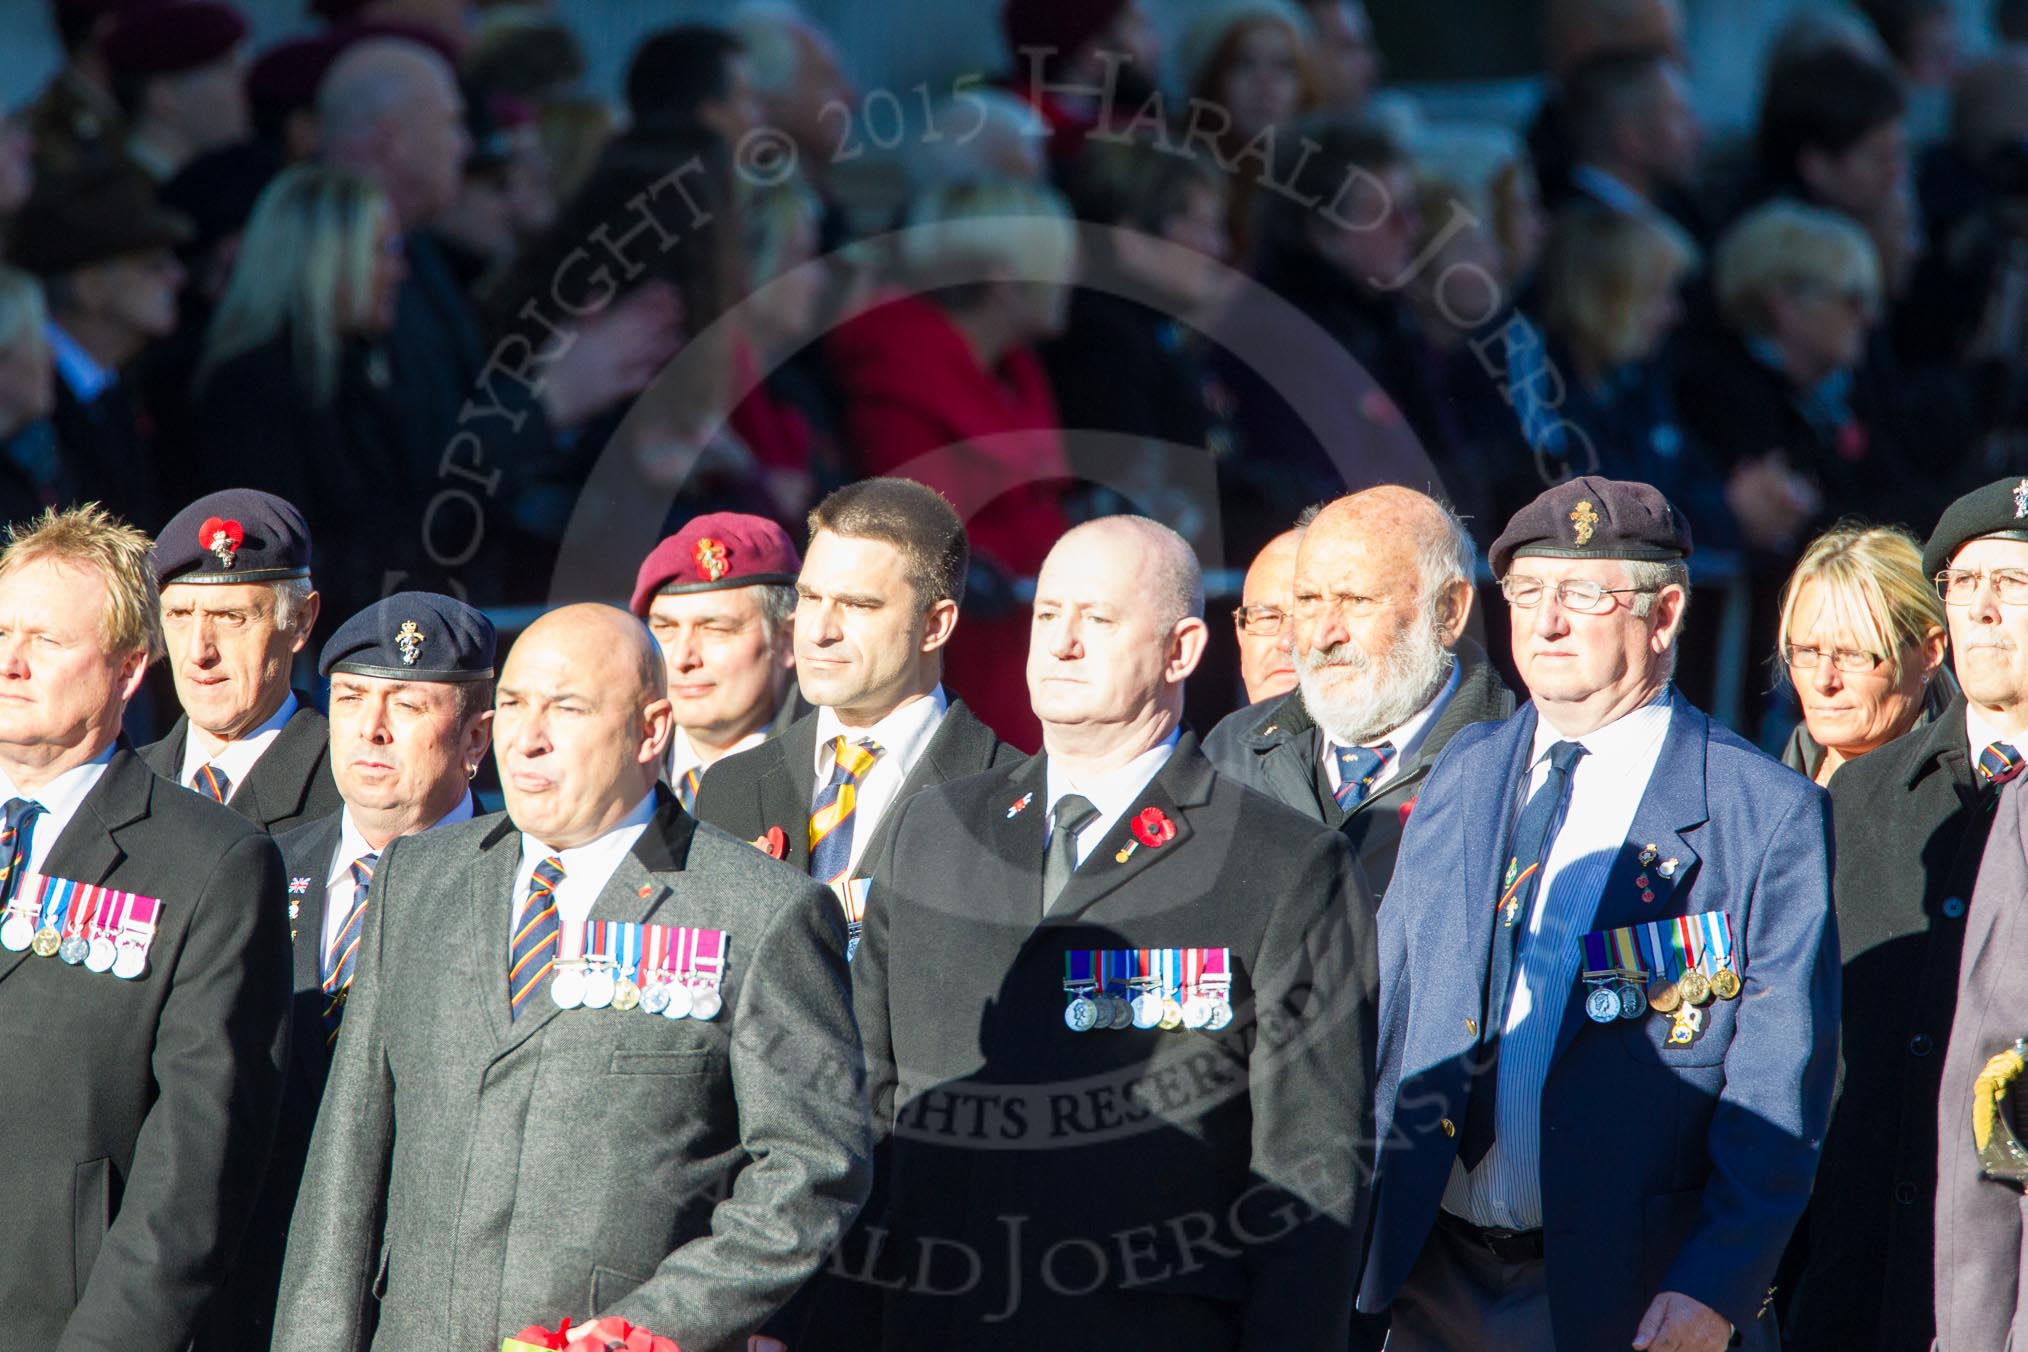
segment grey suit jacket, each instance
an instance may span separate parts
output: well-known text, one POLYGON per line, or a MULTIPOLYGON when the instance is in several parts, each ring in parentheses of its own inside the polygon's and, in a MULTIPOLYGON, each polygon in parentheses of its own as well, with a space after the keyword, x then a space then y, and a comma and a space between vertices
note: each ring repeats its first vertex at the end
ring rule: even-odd
POLYGON ((686 1352, 743 1352, 746 1338, 811 1274, 862 1204, 870 1178, 870 1137, 838 908, 820 888, 741 842, 693 822, 661 788, 655 817, 599 896, 592 918, 718 928, 729 935, 723 1012, 712 1022, 666 1020, 638 1010, 559 1010, 544 997, 511 1022, 505 992, 510 919, 522 838, 503 814, 396 840, 379 858, 356 973, 292 1223, 273 1347, 281 1352, 381 1349, 488 1349, 526 1325, 613 1314, 677 1340, 686 1352))
MULTIPOLYGON (((300 706, 241 783, 232 788, 227 806, 273 835, 338 812, 344 806, 329 766, 329 726, 325 717, 300 690, 297 695, 300 706)), ((156 774, 177 783, 189 724, 187 715, 180 716, 165 737, 141 749, 140 756, 156 774)))

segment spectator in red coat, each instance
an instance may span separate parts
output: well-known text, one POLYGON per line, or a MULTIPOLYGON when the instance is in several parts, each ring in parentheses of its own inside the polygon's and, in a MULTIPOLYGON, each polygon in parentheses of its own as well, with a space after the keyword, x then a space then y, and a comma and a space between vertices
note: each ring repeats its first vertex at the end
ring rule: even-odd
POLYGON ((828 341, 827 353, 844 402, 844 432, 861 474, 906 476, 939 490, 965 518, 975 562, 966 600, 966 624, 951 649, 947 679, 1004 739, 1031 750, 1040 742, 1023 679, 1028 618, 1012 601, 1013 580, 1032 577, 1067 523, 1060 503, 1067 467, 1053 394, 1032 345, 1062 330, 1077 241, 1068 210, 1054 192, 1028 183, 986 182, 933 187, 912 204, 896 253, 897 280, 908 290, 842 323, 828 341))

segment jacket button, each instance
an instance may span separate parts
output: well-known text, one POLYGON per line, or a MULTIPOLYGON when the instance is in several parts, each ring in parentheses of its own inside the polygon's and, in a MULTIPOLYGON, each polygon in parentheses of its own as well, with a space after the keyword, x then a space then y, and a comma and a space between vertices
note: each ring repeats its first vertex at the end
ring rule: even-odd
POLYGON ((1912 1055, 1918 1057, 1925 1057, 1930 1054, 1933 1048, 1933 1041, 1929 1035, 1918 1033, 1911 1039, 1909 1050, 1912 1055))
POLYGON ((1450 1118, 1445 1118, 1440 1121, 1440 1128, 1447 1138, 1456 1136, 1456 1126, 1450 1118))
POLYGON ((1942 904, 1942 913, 1948 918, 1960 918, 1965 914, 1966 904, 1963 898, 1956 896, 1945 898, 1942 904))
POLYGON ((1902 1205, 1912 1205, 1917 1199, 1917 1189, 1914 1183, 1908 1181, 1904 1181, 1897 1184, 1894 1191, 1894 1195, 1896 1202, 1902 1205))

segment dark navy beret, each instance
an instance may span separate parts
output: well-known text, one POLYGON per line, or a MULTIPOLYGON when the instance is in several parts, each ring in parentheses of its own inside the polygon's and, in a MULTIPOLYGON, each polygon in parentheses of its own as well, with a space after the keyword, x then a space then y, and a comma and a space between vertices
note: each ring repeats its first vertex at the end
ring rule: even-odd
POLYGON ((153 561, 158 583, 247 583, 309 578, 312 544, 305 517, 294 505, 274 495, 250 489, 229 489, 204 496, 180 511, 155 538, 153 561))
POLYGON ((1489 563, 1496 578, 1504 576, 1511 561, 1518 557, 1591 558, 1665 562, 1686 558, 1693 551, 1689 524, 1660 491, 1645 483, 1581 476, 1547 489, 1514 515, 1489 552, 1489 563))
POLYGON ((319 657, 319 673, 325 676, 340 673, 419 682, 466 682, 490 679, 495 675, 496 633, 492 622, 479 610, 454 598, 436 593, 413 591, 388 596, 347 619, 326 643, 319 657))
POLYGON ((1932 577, 1948 566, 1959 549, 1974 539, 1991 537, 2028 541, 2028 478, 2011 478, 1987 484, 1956 499, 1944 512, 1925 547, 1923 558, 1924 573, 1932 577))

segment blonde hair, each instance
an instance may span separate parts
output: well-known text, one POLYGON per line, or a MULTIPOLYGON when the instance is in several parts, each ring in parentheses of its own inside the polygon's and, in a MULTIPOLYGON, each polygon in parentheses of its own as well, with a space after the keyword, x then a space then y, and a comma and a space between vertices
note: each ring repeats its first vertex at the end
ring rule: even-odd
POLYGON ((1643 357, 1642 310, 1646 301, 1661 291, 1673 291, 1697 260, 1697 248, 1679 227, 1653 213, 1633 213, 1583 205, 1567 212, 1556 221, 1544 256, 1542 276, 1546 328, 1606 370, 1643 357))
POLYGON ((1872 305, 1878 303, 1881 282, 1878 262, 1872 241, 1861 227, 1840 213, 1781 199, 1758 207, 1735 223, 1718 243, 1714 263, 1714 288, 1721 313, 1734 327, 1749 333, 1764 333, 1772 322, 1769 301, 1775 292, 1816 289, 1836 294, 1858 292, 1872 305))
POLYGON ((1073 282, 1076 268, 1077 238, 1071 214, 1063 199, 1049 187, 1021 181, 998 179, 942 184, 925 189, 911 204, 895 253, 895 264, 902 281, 927 290, 1005 280, 1073 282))
POLYGON ((0 347, 9 347, 26 337, 42 343, 47 314, 43 290, 38 280, 31 273, 0 263, 0 347))
POLYGON ((293 366, 319 408, 329 404, 336 391, 341 350, 358 308, 368 302, 381 243, 379 234, 392 215, 383 191, 356 172, 324 165, 302 165, 285 170, 262 192, 247 226, 230 281, 208 330, 194 383, 200 389, 224 362, 289 333, 293 366))
POLYGON ((1824 612, 1835 626, 1849 635, 1867 651, 1887 661, 1896 681, 1902 677, 1904 650, 1946 627, 1946 612, 1933 584, 1923 574, 1921 544, 1911 535, 1896 527, 1841 523, 1816 537, 1807 547, 1784 587, 1778 629, 1781 644, 1788 644, 1798 598, 1806 583, 1820 583, 1824 612))
POLYGON ((150 557, 152 543, 146 533, 129 525, 94 502, 60 511, 49 507, 31 521, 9 524, 4 550, 0 550, 0 579, 30 563, 51 559, 98 573, 108 596, 99 624, 101 639, 112 653, 144 652, 153 659, 164 651, 158 589, 150 557))

